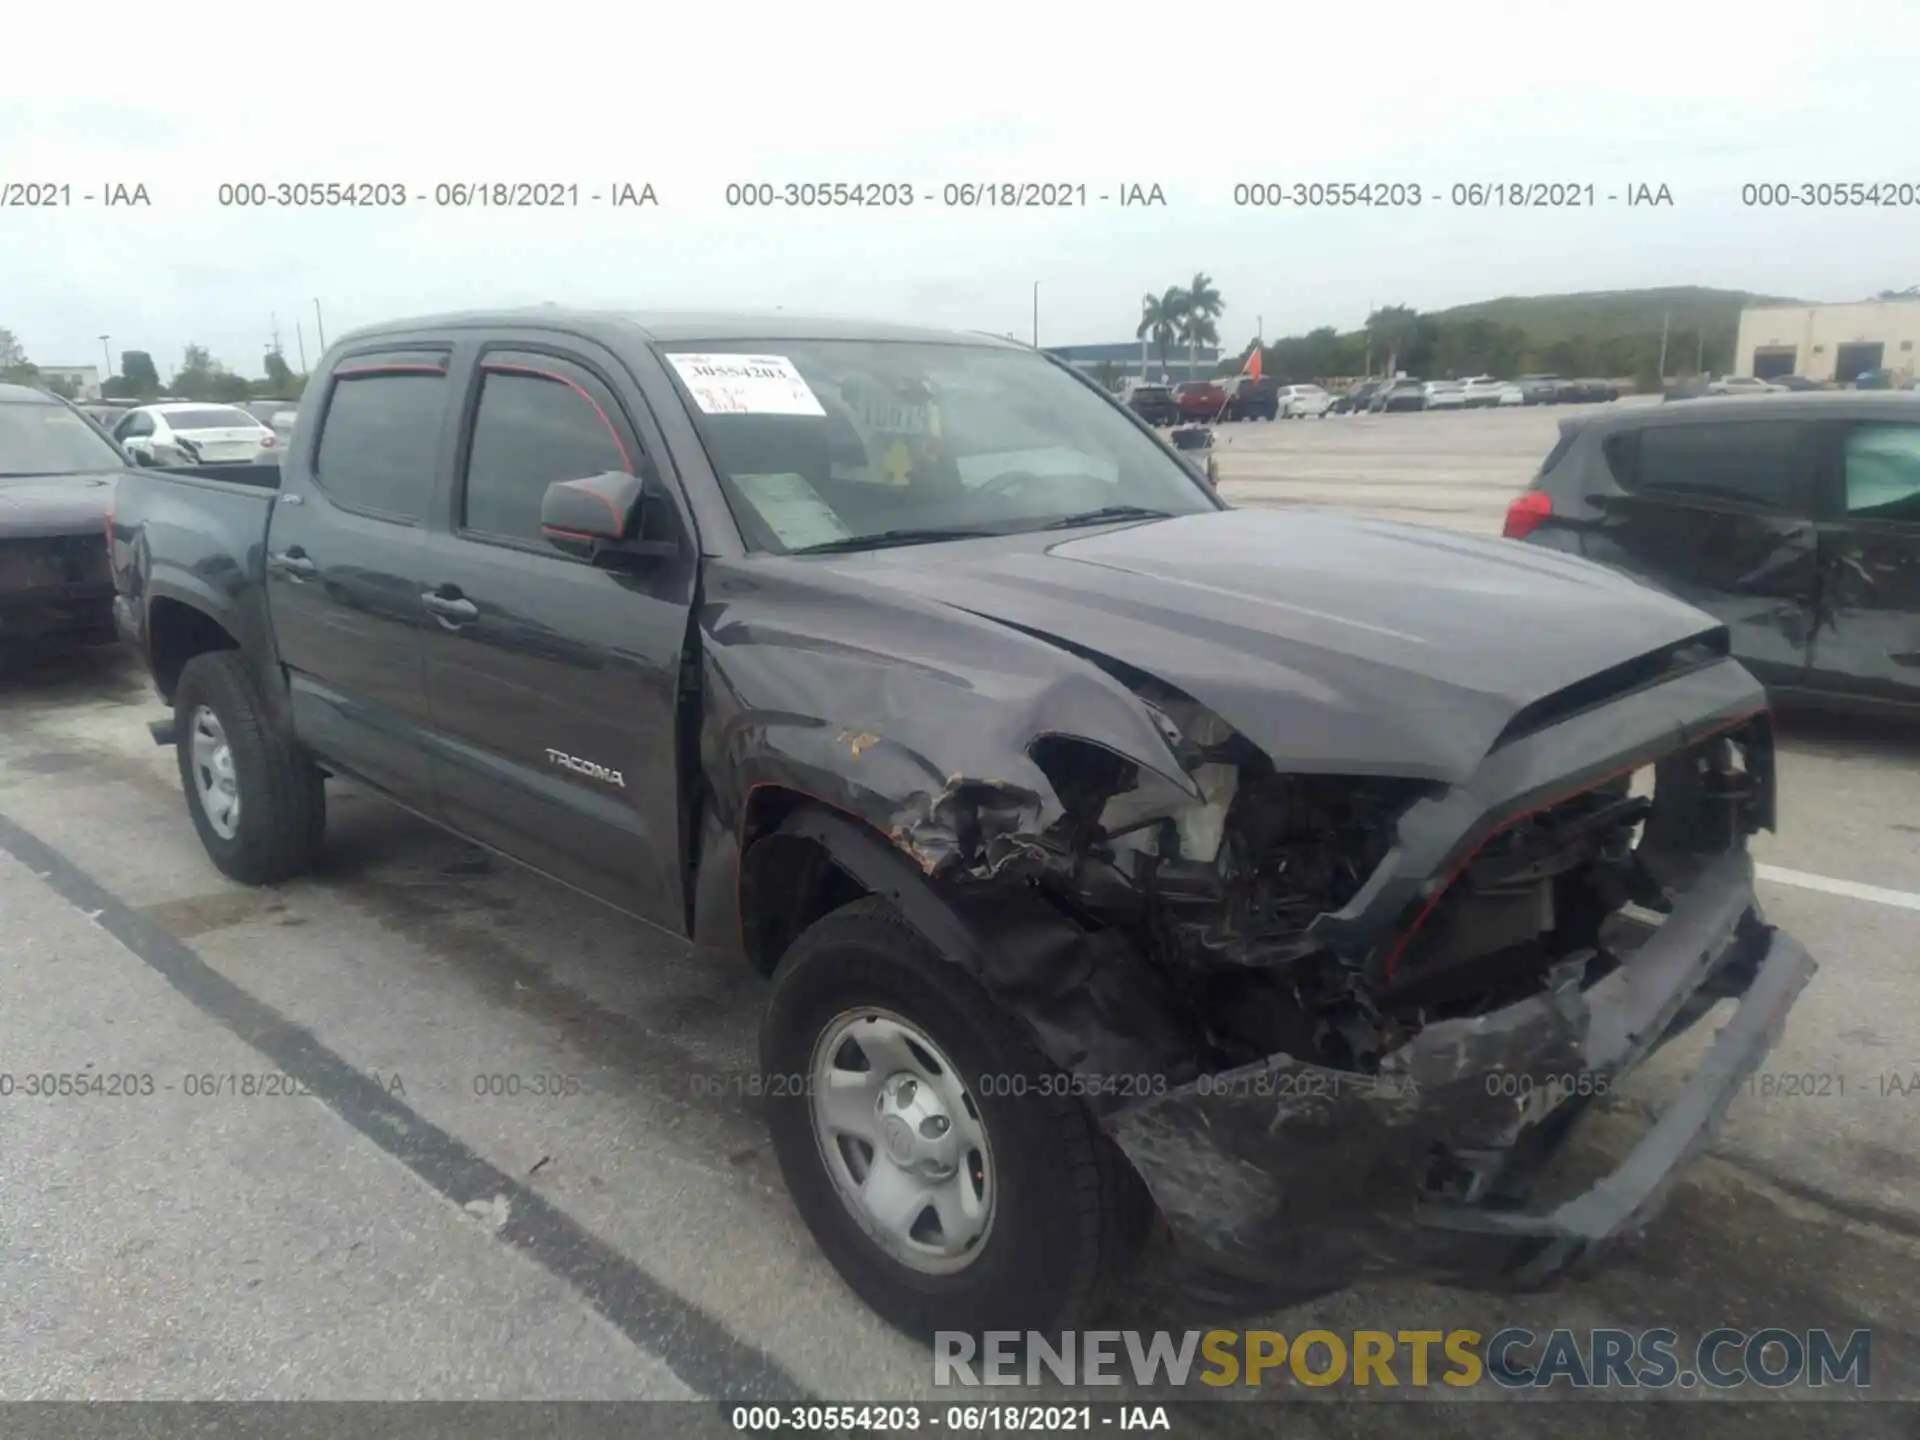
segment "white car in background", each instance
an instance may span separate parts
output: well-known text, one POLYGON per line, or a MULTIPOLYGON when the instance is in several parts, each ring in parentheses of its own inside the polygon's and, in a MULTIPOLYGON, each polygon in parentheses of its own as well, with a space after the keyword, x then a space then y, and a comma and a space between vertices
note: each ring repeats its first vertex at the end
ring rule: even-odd
POLYGON ((238 407, 213 403, 179 402, 147 405, 130 410, 114 425, 113 438, 138 461, 157 465, 243 463, 276 457, 281 442, 274 429, 238 407))
POLYGON ((1774 393, 1787 391, 1787 387, 1754 377, 1732 376, 1723 376, 1711 381, 1705 388, 1707 395, 1728 395, 1774 393))
POLYGON ((1304 418, 1324 418, 1332 403, 1332 396, 1320 386, 1313 384, 1296 384, 1281 387, 1277 393, 1278 414, 1281 419, 1304 418))
POLYGON ((1518 396, 1518 389, 1492 376, 1482 375, 1468 378, 1461 382, 1464 405, 1468 408, 1491 408, 1503 403, 1504 392, 1511 388, 1518 396))
POLYGON ((1467 397, 1464 382, 1443 380, 1427 382, 1425 393, 1425 409, 1430 410, 1465 408, 1467 397))

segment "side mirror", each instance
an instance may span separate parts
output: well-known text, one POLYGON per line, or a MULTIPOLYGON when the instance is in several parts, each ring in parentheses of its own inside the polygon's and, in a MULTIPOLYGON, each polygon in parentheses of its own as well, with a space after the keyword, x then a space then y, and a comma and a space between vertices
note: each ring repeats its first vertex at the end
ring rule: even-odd
POLYGON ((157 466, 157 460, 151 452, 144 449, 128 450, 127 452, 136 466, 149 468, 157 466))
POLYGON ((646 519, 659 508, 670 508, 670 500, 657 478, 610 471, 595 476, 549 483, 541 507, 541 530, 548 543, 563 553, 609 568, 633 568, 678 553, 679 546, 671 541, 641 539, 651 528, 646 519))

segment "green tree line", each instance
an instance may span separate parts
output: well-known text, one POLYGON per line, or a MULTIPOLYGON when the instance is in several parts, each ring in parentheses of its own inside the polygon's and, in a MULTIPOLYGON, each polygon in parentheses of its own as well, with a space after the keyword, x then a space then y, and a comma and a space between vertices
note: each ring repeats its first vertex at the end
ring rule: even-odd
MULTIPOLYGON (((1594 338, 1578 334, 1546 338, 1519 326, 1478 318, 1449 318, 1396 305, 1375 309, 1361 329, 1342 332, 1331 326, 1280 338, 1263 347, 1262 372, 1284 384, 1403 372, 1424 378, 1460 378, 1484 373, 1506 378, 1527 372, 1632 379, 1640 389, 1658 390, 1662 379, 1662 337, 1659 330, 1594 338)), ((1666 337, 1664 370, 1667 376, 1723 372, 1732 367, 1738 321, 1674 328, 1666 337)), ((1237 359, 1222 362, 1222 374, 1242 371, 1256 343, 1249 342, 1237 359)))
MULTIPOLYGON (((163 382, 150 352, 129 349, 120 353, 118 373, 102 379, 103 398, 147 401, 164 394, 177 399, 229 403, 255 399, 299 399, 307 377, 294 371, 278 349, 270 350, 263 359, 264 376, 252 379, 229 370, 200 345, 188 344, 170 379, 163 382)), ((77 398, 76 387, 66 376, 44 376, 12 332, 0 327, 0 382, 38 386, 71 399, 77 398)))

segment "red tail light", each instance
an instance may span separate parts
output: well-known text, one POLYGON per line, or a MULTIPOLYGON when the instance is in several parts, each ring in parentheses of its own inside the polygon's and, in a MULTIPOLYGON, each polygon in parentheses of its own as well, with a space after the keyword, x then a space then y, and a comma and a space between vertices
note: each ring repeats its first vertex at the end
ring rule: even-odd
POLYGON ((1507 509, 1502 533, 1505 538, 1521 539, 1531 534, 1554 513, 1551 497, 1545 491, 1528 491, 1515 498, 1507 509))
POLYGON ((277 444, 277 436, 270 432, 262 436, 260 443, 263 448, 269 449, 274 448, 277 444))

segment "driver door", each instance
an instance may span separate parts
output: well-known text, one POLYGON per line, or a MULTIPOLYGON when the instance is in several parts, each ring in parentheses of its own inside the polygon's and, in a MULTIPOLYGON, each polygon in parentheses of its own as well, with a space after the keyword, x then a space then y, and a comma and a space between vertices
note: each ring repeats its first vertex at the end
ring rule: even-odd
POLYGON ((669 518, 681 541, 680 558, 636 573, 604 569, 554 550, 539 531, 546 485, 614 470, 640 474, 664 448, 635 422, 645 411, 617 399, 612 361, 520 343, 482 348, 463 426, 461 460, 427 541, 423 565, 426 681, 442 815, 454 828, 580 889, 675 931, 684 930, 677 704, 696 556, 677 517, 669 518))

